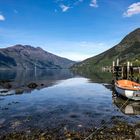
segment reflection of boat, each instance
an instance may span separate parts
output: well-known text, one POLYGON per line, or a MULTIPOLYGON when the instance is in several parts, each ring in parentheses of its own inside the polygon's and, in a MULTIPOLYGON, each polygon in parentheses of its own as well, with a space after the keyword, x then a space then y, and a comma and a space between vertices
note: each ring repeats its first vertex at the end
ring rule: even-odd
POLYGON ((114 97, 113 99, 113 103, 119 108, 121 112, 127 115, 140 115, 140 102, 136 102, 131 100, 132 101, 127 101, 126 103, 126 100, 122 98, 118 97, 114 97))
POLYGON ((140 84, 137 83, 129 80, 119 80, 115 82, 115 89, 118 94, 128 98, 129 99, 136 100, 140 100, 140 84))
POLYGON ((140 128, 138 128, 135 130, 135 134, 136 138, 140 139, 140 128))

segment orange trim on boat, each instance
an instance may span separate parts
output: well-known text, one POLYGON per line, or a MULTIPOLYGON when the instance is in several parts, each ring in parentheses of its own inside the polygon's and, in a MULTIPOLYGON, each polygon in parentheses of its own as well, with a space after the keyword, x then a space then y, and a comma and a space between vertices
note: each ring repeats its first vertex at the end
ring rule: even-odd
POLYGON ((137 83, 129 80, 119 80, 115 82, 115 85, 121 88, 128 90, 134 90, 135 91, 140 90, 140 84, 137 83))

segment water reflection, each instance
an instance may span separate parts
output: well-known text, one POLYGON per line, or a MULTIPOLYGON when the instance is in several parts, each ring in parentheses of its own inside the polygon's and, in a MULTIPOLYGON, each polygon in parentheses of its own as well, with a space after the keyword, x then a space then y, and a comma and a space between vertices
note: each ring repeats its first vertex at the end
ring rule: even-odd
POLYGON ((119 95, 115 92, 114 86, 111 84, 103 84, 105 88, 109 89, 108 90, 112 91, 112 102, 119 110, 120 111, 124 114, 127 115, 140 115, 140 102, 131 100, 126 100, 128 99, 121 96, 117 96, 119 95))
MULTIPOLYGON (((45 133, 46 134, 44 139, 48 139, 47 135, 52 137, 49 139, 75 139, 66 136, 68 131, 69 136, 73 136, 74 131, 76 135, 81 135, 79 139, 83 139, 87 136, 97 128, 99 128, 105 124, 108 129, 99 134, 99 139, 102 134, 106 134, 111 137, 110 134, 114 133, 114 138, 123 131, 123 139, 127 138, 131 139, 132 138, 124 135, 129 131, 132 137, 135 130, 132 126, 128 126, 127 123, 138 122, 139 118, 134 118, 128 115, 127 120, 126 119, 126 115, 115 109, 112 103, 112 89, 111 85, 107 84, 95 83, 96 79, 93 83, 91 79, 76 76, 67 70, 61 70, 59 71, 39 71, 35 73, 33 71, 29 71, 21 72, 23 71, 13 72, 10 74, 1 73, 1 89, 4 88, 4 84, 10 84, 3 91, 3 95, 8 90, 12 91, 13 90, 17 93, 28 92, 32 92, 32 94, 25 94, 9 96, 0 96, 0 139, 4 138, 9 134, 8 140, 11 136, 15 137, 15 132, 17 132, 17 135, 22 136, 18 139, 23 139, 22 135, 29 139, 42 139, 34 137, 35 136, 40 136, 43 132, 43 137, 45 133), (34 90, 26 85, 33 82, 37 84, 36 88, 41 90, 34 90), (113 126, 111 130, 109 126, 113 126), (29 136, 34 136, 32 138, 29 136), (4 77, 7 76, 7 78, 4 77)), ((135 134, 139 134, 138 128, 135 134)), ((113 139, 112 137, 107 139, 113 139)))
POLYGON ((119 111, 120 111, 126 115, 140 115, 140 102, 132 101, 133 100, 129 101, 131 100, 127 101, 128 100, 120 97, 115 96, 115 98, 113 95, 112 101, 113 99, 113 103, 118 109, 119 107, 119 111))
POLYGON ((79 75, 90 79, 90 82, 99 83, 111 83, 112 79, 112 73, 110 72, 96 71, 92 72, 88 72, 84 73, 81 72, 81 73, 74 72, 79 75))
POLYGON ((49 87, 54 85, 58 83, 59 80, 63 80, 74 77, 74 74, 67 69, 63 69, 59 70, 35 70, 37 71, 31 70, 16 70, 18 71, 6 70, 0 71, 0 95, 11 95, 17 93, 15 94, 20 94, 24 92, 30 92, 34 89, 41 89, 45 87, 49 87))

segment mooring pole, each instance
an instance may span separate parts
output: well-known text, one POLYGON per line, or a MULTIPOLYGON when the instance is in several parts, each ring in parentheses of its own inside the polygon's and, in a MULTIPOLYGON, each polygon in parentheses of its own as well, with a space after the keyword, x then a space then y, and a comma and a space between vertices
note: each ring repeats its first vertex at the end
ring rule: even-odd
POLYGON ((127 80, 129 78, 129 74, 130 66, 130 62, 128 60, 127 65, 127 80))
POLYGON ((114 71, 115 67, 115 61, 112 62, 113 70, 112 69, 113 73, 114 74, 115 69, 114 71))
POLYGON ((114 79, 115 75, 115 61, 113 61, 112 64, 112 77, 113 75, 112 83, 114 84, 115 77, 114 79))
POLYGON ((119 59, 117 59, 117 66, 119 66, 119 59))
POLYGON ((121 75, 122 80, 124 77, 124 67, 122 65, 121 70, 122 68, 121 75))

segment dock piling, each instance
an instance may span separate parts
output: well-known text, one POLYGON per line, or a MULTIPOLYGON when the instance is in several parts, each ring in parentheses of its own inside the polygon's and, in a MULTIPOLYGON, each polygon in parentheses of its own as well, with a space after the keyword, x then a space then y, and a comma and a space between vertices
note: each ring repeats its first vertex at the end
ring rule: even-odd
POLYGON ((124 64, 120 65, 119 63, 119 59, 117 59, 116 64, 115 66, 115 61, 112 62, 112 67, 113 79, 115 80, 122 79, 137 80, 135 79, 139 78, 139 76, 134 78, 134 74, 135 76, 134 72, 139 74, 137 75, 140 75, 140 67, 136 66, 132 66, 134 65, 132 63, 128 61, 127 64, 124 64))

